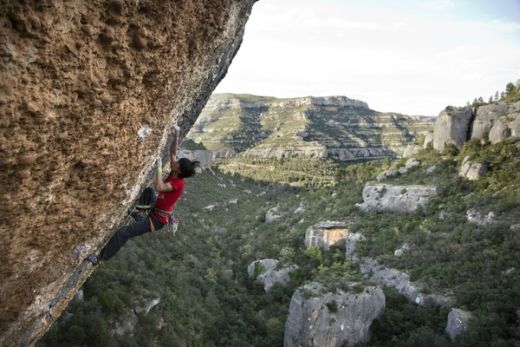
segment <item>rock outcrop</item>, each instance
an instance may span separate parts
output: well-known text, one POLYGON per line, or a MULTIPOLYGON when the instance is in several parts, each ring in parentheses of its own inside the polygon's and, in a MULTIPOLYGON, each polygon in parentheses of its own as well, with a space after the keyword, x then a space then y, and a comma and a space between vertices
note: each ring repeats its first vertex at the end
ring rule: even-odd
POLYGON ((421 146, 414 144, 411 144, 407 145, 404 151, 402 156, 405 158, 410 158, 414 156, 420 151, 423 149, 423 146, 421 146))
POLYGON ((377 176, 376 179, 379 182, 386 179, 396 177, 401 174, 400 173, 398 169, 390 169, 386 171, 385 171, 377 176))
POLYGON ((478 180, 482 178, 487 172, 487 165, 484 163, 475 162, 471 161, 469 156, 464 157, 459 170, 459 176, 463 177, 469 180, 478 180))
POLYGON ((140 1, 100 0, 72 3, 52 0, 44 2, 4 0, 1 5, 0 84, 0 193, 0 230, 2 238, 0 249, 0 346, 31 346, 60 313, 92 270, 90 265, 81 264, 84 257, 101 246, 119 224, 153 173, 152 166, 157 155, 165 156, 172 137, 172 125, 178 123, 184 136, 195 121, 213 90, 224 75, 241 42, 245 25, 254 1, 222 0, 167 2, 155 0, 140 1))
POLYGON ((277 206, 268 210, 265 215, 265 221, 266 223, 270 223, 277 219, 278 219, 281 217, 280 212, 278 206, 277 206))
MULTIPOLYGON (((356 254, 357 242, 367 239, 360 233, 351 233, 346 242, 346 250, 345 254, 346 258, 351 260, 360 265, 360 271, 365 277, 374 282, 384 286, 388 286, 394 288, 412 302, 419 305, 423 305, 428 302, 438 305, 449 307, 453 305, 453 298, 437 294, 426 294, 422 289, 420 285, 412 283, 408 274, 402 271, 380 265, 377 261, 371 258, 364 258, 360 257, 356 254)), ((394 252, 394 256, 400 256, 410 248, 409 243, 404 243, 401 247, 394 252)))
POLYGON ((400 175, 404 175, 408 173, 413 169, 419 166, 420 166, 420 162, 414 158, 409 158, 406 162, 404 167, 398 168, 400 169, 390 169, 380 174, 375 178, 379 182, 386 179, 396 177, 400 175))
MULTIPOLYGON (((458 108, 448 107, 440 113, 435 124, 433 139, 433 148, 440 151, 444 150, 446 145, 452 144, 460 149, 468 139, 472 139, 489 141, 494 144, 511 137, 520 137, 520 102, 510 104, 499 103, 480 106, 475 110, 468 107, 458 108)), ((424 148, 428 146, 427 142, 425 137, 424 148)))
POLYGON ((453 308, 448 315, 447 325, 445 330, 451 340, 455 340, 455 338, 463 332, 467 330, 470 319, 472 318, 472 314, 469 312, 461 310, 462 309, 453 308))
POLYGON ((477 109, 471 132, 471 139, 483 139, 487 140, 490 131, 493 126, 494 122, 507 114, 509 107, 505 104, 493 104, 481 106, 477 109))
POLYGON ((401 256, 410 249, 410 247, 408 243, 404 243, 403 245, 394 251, 394 255, 398 257, 401 256))
POLYGON ((492 211, 489 212, 484 216, 478 211, 474 209, 470 209, 466 211, 466 218, 468 222, 473 223, 479 225, 486 225, 494 222, 495 220, 495 213, 492 211))
POLYGON ((319 283, 311 283, 295 291, 291 299, 288 317, 285 325, 284 342, 285 347, 299 346, 318 347, 329 347, 352 346, 361 342, 367 342, 369 338, 369 329, 374 319, 378 318, 383 313, 385 306, 385 297, 381 288, 377 287, 366 287, 359 291, 355 290, 357 284, 353 284, 349 291, 338 290, 334 293, 325 291, 319 283))
POLYGON ((353 260, 357 259, 356 252, 357 248, 357 244, 359 241, 363 241, 367 239, 360 233, 349 233, 349 234, 345 243, 345 255, 347 259, 351 259, 353 260))
POLYGON ((461 108, 448 107, 441 112, 437 118, 435 125, 434 132, 433 146, 435 150, 443 151, 446 145, 451 144, 455 145, 457 148, 461 148, 468 137, 468 128, 473 117, 472 109, 467 107, 461 108))
POLYGON ((364 211, 383 211, 406 212, 413 212, 419 207, 427 206, 430 198, 436 194, 436 188, 433 186, 426 186, 414 185, 402 186, 383 184, 378 184, 367 182, 363 190, 363 203, 355 204, 364 211))
POLYGON ((492 143, 498 143, 510 137, 520 137, 520 101, 512 104, 502 104, 504 103, 486 105, 479 107, 476 112, 471 131, 471 139, 488 140, 492 143))
POLYGON ((265 292, 270 292, 274 285, 280 285, 284 286, 288 284, 290 280, 290 273, 299 267, 295 265, 290 265, 277 269, 279 261, 272 259, 263 259, 261 260, 257 260, 249 264, 247 270, 248 274, 250 278, 255 278, 257 283, 263 284, 265 292))
POLYGON ((395 269, 382 266, 376 261, 369 258, 359 259, 355 258, 355 261, 360 264, 360 271, 372 281, 376 283, 394 288, 412 302, 419 305, 423 305, 429 302, 434 304, 448 307, 452 305, 452 298, 451 298, 437 294, 426 294, 421 287, 411 282, 407 273, 395 269))
POLYGON ((426 149, 431 146, 433 146, 434 136, 433 132, 427 132, 424 137, 423 148, 426 149))
POLYGON ((132 309, 125 315, 116 321, 114 323, 115 327, 110 330, 111 335, 116 335, 123 336, 127 335, 129 336, 133 336, 135 328, 138 322, 138 315, 140 314, 147 315, 153 307, 157 306, 161 302, 160 298, 156 298, 152 299, 149 299, 144 302, 142 306, 138 306, 132 309))
POLYGON ((304 242, 306 247, 316 247, 326 251, 328 251, 331 246, 336 246, 343 247, 349 233, 349 230, 347 224, 343 222, 331 221, 323 221, 307 229, 304 242))

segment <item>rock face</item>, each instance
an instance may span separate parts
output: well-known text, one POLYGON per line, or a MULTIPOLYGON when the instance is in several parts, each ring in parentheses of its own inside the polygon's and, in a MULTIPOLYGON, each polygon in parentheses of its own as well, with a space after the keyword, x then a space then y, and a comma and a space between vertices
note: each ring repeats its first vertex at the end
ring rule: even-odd
POLYGON ((32 345, 60 313, 92 270, 90 266, 80 264, 86 255, 99 248, 121 222, 126 212, 151 177, 154 157, 166 154, 174 123, 180 125, 182 135, 186 134, 217 84, 224 76, 231 61, 240 46, 245 26, 254 1, 222 0, 167 2, 155 0, 142 1, 98 0, 71 3, 52 0, 46 2, 5 0, 1 4, 0 87, 0 183, 1 200, 0 229, 2 240, 0 251, 1 275, 0 284, 0 346, 32 345))
POLYGON ((265 292, 270 292, 273 286, 277 284, 284 286, 289 283, 290 279, 289 273, 297 269, 299 267, 295 265, 289 265, 279 269, 276 269, 278 265, 279 261, 272 259, 264 259, 260 260, 257 260, 249 264, 247 270, 249 277, 252 278, 256 275, 256 282, 263 284, 265 292), (259 266, 263 271, 259 274, 256 273, 256 270, 259 266))
POLYGON ((343 247, 349 233, 349 230, 347 224, 343 222, 328 221, 324 221, 313 226, 306 230, 305 241, 305 246, 308 248, 312 246, 328 251, 331 246, 338 246, 343 247))
POLYGON ((486 139, 495 121, 507 114, 509 108, 506 104, 493 105, 486 105, 482 106, 477 109, 471 133, 471 139, 486 139))
POLYGON ((492 143, 498 143, 510 137, 520 137, 520 101, 512 104, 493 104, 481 106, 477 109, 471 132, 471 139, 488 140, 492 143))
POLYGON ((436 194, 436 188, 433 186, 421 186, 417 185, 403 186, 397 186, 385 184, 378 184, 367 182, 363 190, 363 203, 356 205, 365 211, 383 211, 406 212, 413 212, 420 206, 426 206, 430 198, 436 194))
POLYGON ((216 157, 249 156, 260 158, 310 157, 315 158, 332 158, 344 161, 379 158, 400 155, 406 145, 414 140, 417 134, 433 129, 432 119, 427 118, 413 117, 392 113, 382 113, 369 109, 367 103, 342 96, 324 97, 309 97, 289 99, 249 95, 215 94, 209 101, 188 137, 201 144, 216 153, 216 157))
POLYGON ((459 176, 466 178, 469 180, 477 180, 483 177, 487 172, 487 165, 483 163, 474 162, 470 161, 470 157, 466 156, 463 160, 460 167, 459 172, 459 176))
POLYGON ((453 308, 448 315, 446 330, 446 332, 449 336, 451 340, 455 340, 456 337, 466 330, 467 330, 469 321, 472 317, 472 313, 455 308, 453 308))
MULTIPOLYGON (((442 152, 447 144, 452 144, 460 148, 468 138, 479 140, 488 140, 494 144, 502 141, 510 137, 520 137, 520 102, 509 104, 502 103, 485 105, 478 107, 474 113, 469 107, 460 108, 448 107, 440 113, 435 124, 433 140, 433 148, 442 152)), ((424 146, 427 147, 426 137, 424 146)))
POLYGON ((458 108, 448 107, 441 112, 437 118, 435 125, 434 131, 433 148, 442 152, 447 144, 453 144, 460 149, 468 137, 468 128, 473 117, 473 113, 471 108, 458 108))
POLYGON ((352 289, 347 292, 339 290, 335 293, 325 292, 319 283, 311 283, 297 290, 292 296, 287 320, 285 325, 284 342, 285 347, 307 346, 328 347, 353 346, 360 342, 367 342, 369 338, 369 329, 373 320, 377 318, 383 313, 385 305, 385 297, 381 288, 377 287, 366 287, 360 292, 356 292, 352 289))
POLYGON ((433 146, 434 135, 433 132, 427 132, 425 135, 423 146, 424 149, 427 149, 430 145, 433 146))

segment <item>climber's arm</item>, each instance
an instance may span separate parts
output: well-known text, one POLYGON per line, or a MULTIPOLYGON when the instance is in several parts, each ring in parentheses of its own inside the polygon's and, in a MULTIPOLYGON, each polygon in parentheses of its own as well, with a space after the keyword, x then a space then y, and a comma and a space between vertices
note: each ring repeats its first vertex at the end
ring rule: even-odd
POLYGON ((177 155, 178 143, 180 132, 180 128, 176 125, 174 126, 175 132, 170 148, 170 160, 171 170, 173 170, 173 164, 175 163, 177 155))
POLYGON ((162 178, 162 161, 160 157, 158 157, 156 162, 157 166, 157 172, 154 181, 154 187, 156 191, 160 193, 173 191, 173 188, 169 182, 164 182, 162 178))

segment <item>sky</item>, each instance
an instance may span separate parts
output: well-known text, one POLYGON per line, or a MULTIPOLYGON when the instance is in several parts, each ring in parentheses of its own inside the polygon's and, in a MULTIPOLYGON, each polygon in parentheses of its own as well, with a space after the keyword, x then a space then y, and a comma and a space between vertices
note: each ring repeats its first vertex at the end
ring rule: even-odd
POLYGON ((284 98, 292 97, 342 95, 367 102, 372 109, 385 112, 397 112, 412 115, 436 115, 448 105, 462 106, 480 95, 486 100, 497 91, 504 91, 506 84, 520 79, 520 0, 301 0, 260 0, 254 6, 246 28, 242 45, 231 65, 227 75, 216 88, 215 93, 244 93, 284 98))

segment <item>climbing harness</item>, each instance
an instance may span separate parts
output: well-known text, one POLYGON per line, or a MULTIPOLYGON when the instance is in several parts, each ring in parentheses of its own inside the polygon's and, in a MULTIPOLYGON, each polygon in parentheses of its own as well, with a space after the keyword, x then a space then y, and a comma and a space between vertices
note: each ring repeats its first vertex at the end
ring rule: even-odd
POLYGON ((153 223, 150 219, 150 210, 157 215, 167 218, 168 224, 168 232, 172 237, 175 236, 176 231, 179 224, 179 219, 175 217, 173 211, 166 211, 155 207, 155 203, 157 198, 156 192, 150 187, 147 187, 143 192, 139 199, 138 203, 136 206, 137 211, 132 215, 138 218, 148 218, 150 225, 150 231, 154 231, 153 223))
POLYGON ((175 236, 179 223, 179 219, 175 217, 173 211, 167 211, 154 207, 152 211, 157 214, 166 217, 168 221, 167 226, 168 224, 168 232, 171 233, 172 237, 175 236))

